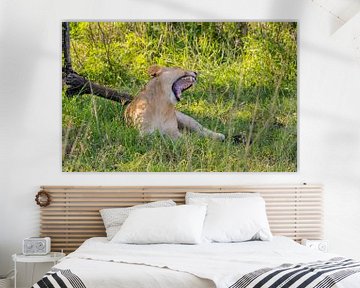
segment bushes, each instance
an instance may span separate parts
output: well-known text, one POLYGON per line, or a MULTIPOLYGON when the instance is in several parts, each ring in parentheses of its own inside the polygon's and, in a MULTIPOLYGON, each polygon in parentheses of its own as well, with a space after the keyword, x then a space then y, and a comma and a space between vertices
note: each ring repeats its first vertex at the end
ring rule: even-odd
POLYGON ((244 40, 244 51, 242 65, 242 78, 244 87, 248 88, 259 87, 264 87, 267 89, 273 89, 278 85, 280 85, 281 92, 291 96, 296 95, 297 67, 297 62, 296 27, 296 23, 284 23, 276 22, 262 23, 257 22, 250 23, 248 33, 244 40))

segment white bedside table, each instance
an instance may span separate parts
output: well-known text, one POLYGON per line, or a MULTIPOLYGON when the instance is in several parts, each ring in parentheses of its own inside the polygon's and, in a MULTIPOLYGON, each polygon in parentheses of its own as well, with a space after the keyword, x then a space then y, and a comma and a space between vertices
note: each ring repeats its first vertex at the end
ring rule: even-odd
MULTIPOLYGON (((14 288, 18 287, 17 286, 17 263, 33 263, 35 266, 37 262, 38 263, 52 262, 55 266, 61 258, 65 257, 65 253, 55 252, 50 252, 49 254, 36 256, 29 256, 21 254, 16 254, 12 255, 12 258, 14 262, 15 277, 14 278, 14 288)), ((33 285, 34 268, 34 266, 32 270, 31 285, 33 285)))

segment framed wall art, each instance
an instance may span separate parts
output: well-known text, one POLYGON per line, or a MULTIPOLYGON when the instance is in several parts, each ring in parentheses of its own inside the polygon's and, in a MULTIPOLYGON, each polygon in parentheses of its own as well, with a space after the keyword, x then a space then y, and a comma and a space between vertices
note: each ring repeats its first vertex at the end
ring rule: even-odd
POLYGON ((62 168, 65 172, 297 172, 297 22, 75 22, 62 22, 62 65, 63 69, 62 114, 62 168))

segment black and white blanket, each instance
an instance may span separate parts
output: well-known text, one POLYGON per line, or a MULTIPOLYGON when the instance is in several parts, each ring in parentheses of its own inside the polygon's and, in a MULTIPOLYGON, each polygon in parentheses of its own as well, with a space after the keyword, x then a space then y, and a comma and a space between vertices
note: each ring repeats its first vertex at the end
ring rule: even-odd
MULTIPOLYGON (((254 271, 243 276, 228 288, 328 288, 335 287, 336 284, 347 277, 360 272, 360 262, 351 259, 339 258, 334 258, 327 261, 318 261, 309 263, 297 264, 284 264, 275 268, 266 268, 254 271)), ((32 288, 86 288, 82 280, 68 269, 51 269, 42 279, 32 286, 32 288)))
POLYGON ((80 278, 76 275, 72 273, 69 269, 65 269, 65 270, 53 268, 52 270, 47 273, 44 277, 31 287, 34 288, 86 288, 86 287, 80 278))
POLYGON ((302 264, 285 264, 275 268, 267 268, 254 271, 243 276, 228 288, 330 288, 335 286, 339 282, 349 276, 360 272, 360 262, 351 259, 339 258, 334 258, 327 261, 320 261, 302 264))

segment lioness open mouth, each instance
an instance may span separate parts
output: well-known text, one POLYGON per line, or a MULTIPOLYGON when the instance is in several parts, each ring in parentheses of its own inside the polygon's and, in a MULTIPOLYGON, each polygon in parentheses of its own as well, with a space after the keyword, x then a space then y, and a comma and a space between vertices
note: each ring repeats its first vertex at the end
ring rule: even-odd
POLYGON ((188 75, 186 75, 181 77, 174 82, 172 86, 172 90, 178 102, 181 98, 181 93, 189 88, 196 82, 196 78, 194 76, 188 75))

